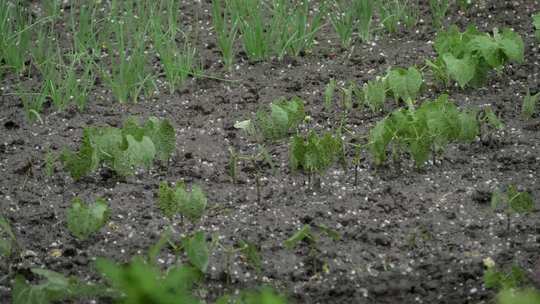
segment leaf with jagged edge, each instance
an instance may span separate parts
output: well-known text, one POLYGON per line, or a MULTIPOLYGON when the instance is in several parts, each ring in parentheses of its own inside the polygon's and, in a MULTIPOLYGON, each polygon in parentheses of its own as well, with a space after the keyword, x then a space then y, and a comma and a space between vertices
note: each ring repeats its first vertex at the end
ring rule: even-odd
POLYGON ((82 144, 79 152, 75 152, 65 149, 61 155, 61 159, 63 163, 65 168, 69 171, 73 179, 77 180, 86 175, 92 172, 98 168, 100 161, 100 159, 96 150, 91 143, 91 138, 90 131, 84 129, 83 134, 82 144))
POLYGON ((533 116, 536 111, 536 107, 538 103, 540 100, 540 93, 534 94, 536 95, 531 95, 529 90, 527 90, 527 94, 524 98, 522 106, 522 115, 525 119, 529 119, 533 116))
POLYGON ((376 80, 374 81, 369 81, 364 85, 362 90, 363 94, 363 100, 365 105, 366 105, 374 112, 382 110, 386 99, 386 89, 387 87, 385 82, 380 80, 376 80))
POLYGON ((474 110, 463 110, 459 115, 459 121, 460 129, 458 138, 463 141, 470 142, 474 140, 479 134, 479 130, 480 130, 477 118, 478 111, 474 110))
POLYGON ((176 147, 176 136, 175 131, 173 127, 167 119, 160 120, 155 117, 150 117, 144 126, 145 135, 149 137, 152 141, 156 149, 156 158, 163 162, 167 161, 174 151, 176 147))
POLYGON ((207 272, 209 261, 209 251, 206 239, 205 233, 203 231, 199 231, 191 236, 186 238, 182 241, 183 247, 185 251, 190 263, 203 273, 207 272))
POLYGON ((179 205, 180 205, 178 201, 175 196, 175 190, 170 187, 165 181, 162 181, 159 186, 158 195, 158 206, 165 216, 171 219, 178 213, 180 209, 179 205))
POLYGON ((182 196, 186 196, 181 200, 180 211, 181 213, 193 222, 200 220, 204 213, 206 209, 207 203, 207 199, 201 188, 197 185, 192 185, 191 193, 187 193, 185 190, 177 188, 177 197, 182 196), (182 192, 186 194, 178 194, 182 192))
POLYGON ((156 151, 153 143, 149 137, 143 136, 141 140, 137 140, 131 135, 126 135, 123 149, 115 155, 113 162, 113 168, 119 175, 126 176, 132 175, 135 167, 143 166, 150 167, 156 154, 156 151))
POLYGON ((67 211, 66 218, 67 216, 67 226, 70 232, 76 237, 81 240, 87 239, 90 235, 95 233, 101 229, 104 226, 108 219, 109 211, 107 203, 102 199, 98 199, 92 204, 85 204, 79 197, 74 198, 71 206, 67 211))

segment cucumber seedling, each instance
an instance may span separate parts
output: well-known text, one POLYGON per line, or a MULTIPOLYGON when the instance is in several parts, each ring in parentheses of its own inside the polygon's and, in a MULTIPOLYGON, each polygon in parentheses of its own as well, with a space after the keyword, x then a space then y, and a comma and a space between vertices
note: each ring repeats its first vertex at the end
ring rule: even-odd
POLYGON ((235 245, 228 246, 222 243, 219 238, 217 234, 213 234, 212 247, 213 248, 219 247, 224 252, 225 256, 225 271, 226 281, 227 285, 230 285, 232 280, 232 273, 231 269, 233 260, 236 255, 240 254, 245 260, 249 266, 255 270, 257 274, 261 274, 262 270, 262 258, 258 247, 253 243, 247 241, 241 240, 235 245))
POLYGON ((283 99, 277 100, 270 104, 270 109, 261 109, 257 111, 255 119, 251 122, 251 120, 242 122, 235 125, 236 128, 244 129, 249 134, 254 135, 256 140, 260 142, 267 140, 270 141, 276 141, 285 138, 292 132, 297 129, 298 125, 303 121, 306 116, 304 109, 304 101, 297 97, 287 100, 283 99))
POLYGON ((321 261, 320 257, 321 251, 318 247, 318 243, 321 236, 325 235, 338 242, 341 238, 339 233, 323 224, 313 226, 309 224, 306 224, 289 238, 282 243, 287 249, 291 250, 303 243, 307 243, 309 248, 308 259, 312 261, 312 274, 318 273, 320 268, 327 273, 329 271, 327 263, 322 263, 322 267, 319 268, 316 262, 321 261))
POLYGON ((510 62, 522 63, 524 60, 524 43, 520 35, 510 29, 506 28, 501 31, 495 28, 492 35, 479 32, 475 26, 469 26, 465 32, 460 32, 455 24, 446 31, 442 31, 438 33, 434 45, 435 50, 438 56, 434 61, 426 61, 427 65, 431 67, 434 75, 438 78, 442 80, 448 85, 451 80, 455 80, 462 89, 471 85, 476 87, 485 83, 489 71, 493 69, 500 71, 504 65, 510 62))
POLYGON ((315 182, 316 188, 320 188, 320 176, 326 172, 336 161, 346 162, 345 158, 343 141, 339 132, 335 134, 328 132, 321 136, 311 130, 306 137, 299 135, 295 135, 291 140, 289 146, 289 164, 292 171, 297 171, 301 169, 308 174, 309 184, 311 185, 312 177, 316 175, 315 182))
POLYGON ((9 258, 15 253, 17 248, 19 248, 15 235, 12 230, 11 226, 9 222, 5 217, 0 215, 0 256, 5 258, 9 258))
POLYGON ((173 188, 168 185, 167 182, 161 182, 159 187, 158 198, 158 206, 165 216, 171 220, 172 220, 175 215, 180 214, 182 217, 182 222, 184 217, 188 218, 192 222, 196 222, 200 220, 206 209, 207 203, 207 199, 201 188, 197 185, 193 185, 190 192, 187 191, 184 183, 180 182, 173 188))
POLYGON ((238 153, 233 147, 229 148, 230 158, 228 166, 229 171, 229 175, 231 176, 233 183, 237 183, 238 165, 239 162, 246 162, 251 165, 253 172, 253 176, 255 183, 257 202, 261 204, 262 187, 261 182, 261 178, 264 173, 265 167, 269 167, 273 173, 275 169, 274 163, 270 154, 267 150, 263 145, 259 145, 255 153, 245 155, 238 153))
POLYGON ((534 95, 531 95, 529 90, 527 88, 527 93, 525 97, 524 98, 522 106, 522 115, 525 119, 529 119, 535 114, 537 107, 537 105, 540 100, 540 92, 534 95))
POLYGON ((149 167, 156 158, 163 162, 167 160, 174 150, 176 142, 174 129, 167 119, 162 120, 152 117, 141 127, 136 119, 130 118, 125 121, 122 129, 110 127, 89 127, 84 129, 82 143, 78 153, 66 149, 62 152, 61 159, 66 170, 68 170, 73 178, 77 180, 97 170, 102 163, 121 176, 128 176, 134 174, 134 168, 142 166, 149 167))
POLYGON ((109 210, 108 205, 104 199, 97 199, 94 203, 90 204, 86 203, 76 196, 72 202, 71 206, 66 212, 67 227, 73 236, 80 240, 85 240, 100 230, 105 225, 108 220, 110 211, 109 210))
POLYGON ((491 205, 494 210, 503 209, 506 215, 507 222, 506 229, 507 234, 510 230, 511 224, 511 219, 514 214, 526 214, 532 212, 534 208, 534 203, 532 195, 528 192, 523 191, 519 191, 515 185, 510 185, 504 192, 499 189, 495 190, 492 194, 491 201, 491 205))

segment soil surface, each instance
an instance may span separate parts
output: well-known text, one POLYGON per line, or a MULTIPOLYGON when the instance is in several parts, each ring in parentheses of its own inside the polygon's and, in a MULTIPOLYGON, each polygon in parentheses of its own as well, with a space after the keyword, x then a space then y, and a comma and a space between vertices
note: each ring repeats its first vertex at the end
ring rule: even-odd
MULTIPOLYGON (((3 274, 24 273, 32 281, 28 268, 42 267, 91 281, 103 280, 92 264, 97 256, 128 262, 134 255, 145 254, 169 224, 156 206, 159 181, 195 183, 201 185, 209 198, 208 212, 197 225, 175 223, 177 237, 199 229, 219 236, 224 244, 233 245, 242 239, 257 243, 263 257, 263 272, 257 275, 241 258, 234 258, 232 284, 225 282, 225 254, 220 248, 212 252, 209 271, 202 288, 209 303, 225 292, 265 284, 273 286, 290 298, 292 303, 489 303, 495 294, 483 286, 483 258, 491 257, 500 265, 518 264, 530 274, 540 259, 540 115, 524 121, 520 116, 521 102, 528 87, 533 94, 540 91, 540 45, 535 41, 530 15, 540 9, 540 2, 532 0, 506 1, 482 1, 463 14, 452 8, 446 24, 476 24, 482 31, 490 31, 495 27, 511 27, 523 36, 526 47, 525 63, 508 65, 498 74, 492 73, 486 86, 476 89, 449 88, 449 96, 460 106, 492 105, 505 124, 505 130, 468 145, 451 145, 442 158, 418 171, 408 159, 400 166, 374 167, 368 153, 358 167, 357 184, 352 163, 346 170, 336 165, 322 177, 320 190, 309 187, 305 176, 288 170, 288 141, 267 145, 279 169, 272 175, 269 169, 263 180, 262 201, 257 203, 253 171, 249 164, 240 164, 239 183, 233 184, 228 174, 229 146, 244 153, 253 152, 257 145, 233 126, 236 121, 252 118, 256 110, 280 97, 300 96, 314 122, 304 128, 329 129, 342 119, 340 109, 328 114, 323 108, 323 91, 330 79, 363 83, 385 73, 388 67, 422 65, 424 60, 435 56, 432 45, 435 36, 427 4, 422 1, 421 20, 416 28, 391 35, 380 32, 372 44, 356 44, 352 50, 342 50, 330 25, 325 26, 313 51, 298 58, 251 63, 240 53, 233 71, 225 74, 219 61, 220 55, 210 28, 209 3, 202 2, 201 49, 207 73, 231 80, 191 79, 177 95, 162 94, 136 104, 118 104, 102 86, 96 89, 86 110, 57 112, 50 108, 42 115, 43 123, 31 123, 26 118, 19 99, 12 95, 16 83, 30 79, 7 75, 1 83, 0 115, 0 213, 10 221, 23 251, 15 260, 0 262, 0 303, 10 302, 10 281, 3 274), (48 150, 58 153, 65 147, 78 148, 84 126, 108 125, 119 126, 130 114, 142 117, 157 116, 169 119, 177 131, 177 149, 169 163, 124 179, 116 177, 105 170, 74 182, 58 162, 52 177, 44 173, 44 158, 48 150), (111 222, 88 241, 79 242, 67 231, 65 213, 75 195, 92 202, 99 196, 108 199, 111 210, 111 222), (491 210, 489 201, 493 189, 515 183, 536 197, 536 210, 528 216, 513 216, 510 231, 506 231, 506 217, 491 210), (338 231, 342 239, 319 238, 317 255, 309 256, 309 247, 302 245, 291 251, 285 248, 282 242, 305 224, 323 224, 338 231)), ((359 106, 349 115, 348 128, 361 138, 384 114, 375 114, 359 106)), ((420 101, 432 99, 445 91, 428 77, 420 101)), ((166 248, 159 257, 164 268, 176 261, 172 249, 166 248)), ((188 20, 199 7, 184 4, 188 20)), ((347 135, 347 142, 355 140, 355 136, 347 135)))

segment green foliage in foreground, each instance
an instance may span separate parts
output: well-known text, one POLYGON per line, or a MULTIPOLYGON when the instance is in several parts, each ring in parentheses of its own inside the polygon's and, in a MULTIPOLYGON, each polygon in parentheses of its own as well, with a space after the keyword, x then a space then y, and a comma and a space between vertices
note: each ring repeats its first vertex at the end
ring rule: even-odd
POLYGON ((88 204, 82 201, 79 197, 73 199, 72 206, 67 211, 67 226, 70 232, 76 237, 81 240, 84 240, 101 229, 107 222, 109 215, 109 210, 106 201, 102 199, 98 199, 92 204, 88 204))
POLYGON ((176 304, 180 303, 191 304, 198 304, 202 303, 192 294, 192 289, 195 284, 201 281, 203 275, 197 269, 189 266, 176 266, 163 273, 153 265, 147 263, 140 257, 134 258, 132 262, 126 265, 119 265, 113 262, 103 259, 99 259, 96 264, 99 272, 101 273, 111 282, 112 286, 123 294, 116 303, 133 304, 176 304))
POLYGON ((506 64, 511 61, 519 63, 524 62, 524 43, 520 35, 508 28, 503 29, 501 33, 496 27, 492 35, 479 32, 475 26, 469 26, 465 32, 461 33, 457 26, 453 26, 449 29, 438 33, 434 46, 438 56, 434 62, 427 61, 436 77, 448 84, 451 80, 455 80, 463 89, 469 85, 476 86, 481 86, 486 80, 488 72, 492 69, 500 70, 506 64))
POLYGON ((68 278, 59 273, 44 269, 34 268, 30 270, 35 274, 46 279, 36 285, 31 285, 20 275, 15 278, 12 295, 13 299, 13 304, 44 304, 55 303, 61 301, 85 298, 101 296, 110 296, 115 293, 103 286, 87 284, 81 282, 75 278, 68 278))
POLYGON ((103 163, 120 175, 125 176, 133 174, 134 167, 144 166, 149 167, 155 158, 165 162, 174 150, 176 141, 174 129, 168 120, 159 120, 152 116, 142 127, 132 118, 126 120, 122 129, 110 127, 90 127, 84 129, 82 143, 78 152, 67 150, 63 151, 61 158, 65 167, 74 179, 78 179, 93 172, 103 163))
POLYGON ((537 289, 531 288, 521 289, 517 290, 507 289, 501 291, 497 296, 497 304, 536 304, 540 303, 540 293, 537 289))
POLYGON ((158 200, 158 205, 166 217, 172 218, 175 214, 180 214, 186 217, 192 221, 198 221, 202 216, 206 208, 207 203, 207 199, 200 187, 196 185, 192 186, 191 192, 187 192, 184 183, 178 183, 175 188, 170 188, 166 182, 162 182, 159 187, 158 200))
POLYGON ((510 270, 511 271, 506 272, 503 270, 497 268, 496 266, 488 267, 484 273, 483 279, 484 283, 487 288, 492 288, 500 290, 503 289, 512 289, 522 287, 526 280, 526 274, 518 265, 513 265, 510 270))
POLYGON ((286 304, 287 302, 285 297, 275 293, 271 288, 264 287, 257 290, 247 291, 243 291, 238 295, 233 296, 229 295, 226 295, 220 298, 215 304, 286 304))
POLYGON ((384 163, 387 157, 387 150, 390 146, 394 157, 397 162, 400 152, 404 151, 411 155, 418 167, 422 166, 428 159, 431 153, 443 152, 448 143, 459 141, 473 141, 479 133, 479 125, 474 111, 459 111, 455 104, 449 101, 447 95, 441 95, 437 100, 425 102, 416 110, 411 103, 408 108, 397 110, 379 122, 370 132, 370 151, 377 165, 384 163))

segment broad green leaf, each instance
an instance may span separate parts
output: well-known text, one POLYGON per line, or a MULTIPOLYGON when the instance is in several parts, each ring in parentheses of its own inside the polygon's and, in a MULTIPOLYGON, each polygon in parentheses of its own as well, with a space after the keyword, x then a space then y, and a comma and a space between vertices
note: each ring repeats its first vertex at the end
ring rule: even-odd
POLYGON ((176 147, 176 136, 175 131, 173 127, 167 119, 160 120, 155 117, 150 117, 144 127, 145 131, 145 135, 149 137, 152 141, 156 150, 156 158, 163 162, 167 161, 174 151, 176 147))
POLYGON ((505 28, 500 36, 495 32, 495 38, 499 46, 507 57, 511 60, 521 63, 524 61, 524 43, 520 35, 513 31, 507 28, 505 28))
POLYGON ((375 164, 380 165, 386 160, 386 152, 387 148, 391 141, 393 136, 393 131, 389 128, 388 119, 383 119, 376 124, 375 127, 370 130, 369 139, 369 149, 375 161, 375 164))
POLYGON ((198 231, 193 235, 183 240, 183 246, 190 262, 194 266, 203 273, 206 273, 208 267, 209 259, 209 252, 204 232, 198 231))
POLYGON ((158 194, 158 206, 165 216, 172 219, 174 215, 178 213, 180 210, 181 201, 176 199, 175 192, 172 188, 168 186, 167 182, 162 181, 160 184, 158 194))
POLYGON ((312 240, 313 240, 313 236, 311 232, 311 226, 306 224, 298 231, 285 241, 284 242, 285 247, 289 249, 293 248, 305 239, 312 240))
POLYGON ((110 280, 113 286, 123 294, 122 299, 122 303, 130 303, 137 304, 148 303, 171 304, 185 303, 186 304, 200 304, 200 301, 193 297, 191 289, 193 284, 200 279, 195 270, 190 267, 180 266, 170 269, 167 273, 162 273, 152 265, 145 263, 141 257, 136 257, 133 261, 126 265, 118 265, 108 260, 100 259, 96 262, 96 266, 97 270, 110 280))
POLYGON ((121 175, 126 176, 133 174, 133 170, 134 168, 142 165, 146 167, 150 166, 156 154, 156 151, 153 143, 149 137, 143 135, 142 140, 138 141, 131 135, 126 135, 123 149, 118 152, 113 161, 113 169, 121 175))
POLYGON ((512 289, 505 289, 500 291, 497 296, 497 304, 535 304, 540 303, 540 292, 532 287, 527 289, 520 289, 516 290, 512 289))
POLYGON ((475 75, 476 65, 475 61, 469 56, 464 57, 463 59, 459 59, 455 57, 450 53, 446 53, 442 57, 447 67, 449 75, 458 82, 462 89, 473 79, 475 75))
POLYGON ((477 51, 481 53, 483 57, 491 67, 496 68, 500 67, 504 64, 505 60, 503 53, 501 52, 499 43, 494 39, 490 36, 486 34, 487 35, 481 35, 477 36, 471 40, 470 44, 472 49, 477 51))
POLYGON ((388 74, 386 78, 387 83, 389 88, 392 92, 396 101, 400 99, 404 101, 408 99, 415 100, 419 92, 423 82, 422 74, 414 67, 409 67, 408 69, 396 68, 391 70, 388 74))
POLYGON ((81 240, 87 239, 91 234, 95 233, 103 227, 108 220, 109 210, 107 204, 103 199, 98 199, 94 204, 85 204, 81 199, 76 197, 73 201, 71 206, 67 211, 67 227, 74 236, 81 240))
POLYGON ((335 241, 339 241, 341 238, 341 236, 338 231, 335 230, 329 227, 324 224, 318 224, 317 226, 320 230, 326 234, 335 241))
POLYGON ((283 136, 288 132, 289 126, 289 118, 287 112, 283 108, 278 105, 273 103, 272 105, 271 103, 271 118, 273 123, 273 127, 275 130, 278 135, 283 136))

